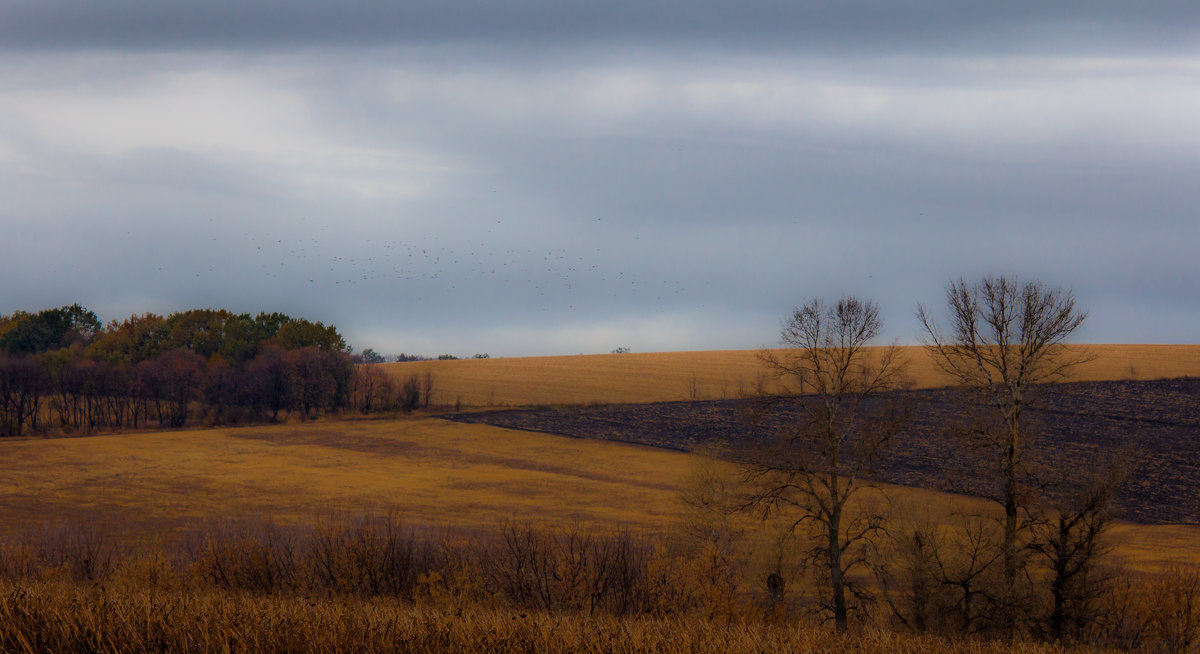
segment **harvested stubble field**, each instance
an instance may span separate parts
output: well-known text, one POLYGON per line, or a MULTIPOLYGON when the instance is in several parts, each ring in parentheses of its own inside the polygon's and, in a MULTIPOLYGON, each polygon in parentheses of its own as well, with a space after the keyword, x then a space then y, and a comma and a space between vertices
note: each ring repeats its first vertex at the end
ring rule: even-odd
MULTIPOLYGON (((114 530, 137 541, 176 536, 229 519, 303 525, 330 516, 394 513, 404 524, 429 528, 490 529, 512 522, 529 521, 604 530, 623 528, 663 535, 674 528, 682 512, 679 491, 698 463, 692 454, 650 446, 589 440, 421 417, 392 420, 336 420, 283 425, 0 442, 0 535, 22 535, 70 522, 114 530)), ((896 487, 895 495, 952 510, 960 501, 953 495, 896 487)))
POLYGON ((0 531, 23 531, 60 520, 99 520, 127 530, 134 536, 169 534, 213 520, 263 518, 286 524, 305 523, 324 513, 354 514, 395 511, 406 523, 450 527, 491 527, 514 518, 655 529, 674 518, 677 481, 688 465, 687 455, 653 448, 576 440, 429 418, 409 418, 394 420, 335 420, 281 425, 0 442, 0 531))
MULTIPOLYGON (((678 493, 698 464, 694 455, 656 447, 581 439, 430 418, 407 418, 395 420, 336 420, 283 425, 0 442, 0 530, 11 537, 53 529, 64 522, 83 523, 137 541, 170 541, 229 519, 304 525, 328 515, 394 514, 411 526, 461 530, 490 529, 516 520, 579 525, 587 529, 627 528, 657 534, 670 533, 683 513, 678 493)), ((1125 525, 1114 532, 1118 555, 1135 566, 1156 569, 1166 564, 1195 561, 1200 527, 1125 525)), ((936 520, 958 513, 983 511, 973 500, 929 490, 883 485, 901 515, 916 506, 936 520)), ((642 405, 646 411, 670 405, 642 405)))
MULTIPOLYGON (((1200 523, 1200 378, 1182 378, 1174 380, 1070 383, 1055 386, 1029 414, 1033 432, 1039 435, 1035 447, 1038 457, 1053 469, 1093 464, 1103 452, 1130 453, 1129 476, 1120 493, 1126 518, 1145 524, 1200 523)), ((765 411, 761 400, 747 399, 475 412, 453 415, 453 420, 586 438, 642 444, 684 451, 708 444, 727 446, 731 457, 765 442, 801 416, 797 403, 784 401, 765 411)), ((885 451, 874 474, 881 482, 955 492, 974 490, 973 479, 984 473, 966 455, 952 428, 962 410, 962 393, 945 389, 894 392, 893 397, 911 402, 915 412, 907 430, 885 451)))
MULTIPOLYGON (((780 390, 759 360, 757 350, 708 351, 422 361, 379 365, 397 381, 428 372, 435 376, 433 399, 435 404, 469 407, 516 407, 520 406, 648 403, 687 400, 736 399, 780 390)), ((1148 380, 1200 375, 1200 345, 1089 345, 1072 347, 1085 349, 1095 359, 1077 369, 1076 381, 1148 380)), ((924 347, 903 347, 911 364, 909 371, 917 389, 947 386, 948 380, 937 370, 924 347)))

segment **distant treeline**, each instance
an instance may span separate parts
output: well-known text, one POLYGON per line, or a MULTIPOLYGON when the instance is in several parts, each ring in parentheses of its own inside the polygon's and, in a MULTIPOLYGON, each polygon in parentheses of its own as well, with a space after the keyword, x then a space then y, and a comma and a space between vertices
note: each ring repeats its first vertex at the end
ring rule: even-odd
POLYGON ((236 314, 225 310, 197 309, 163 316, 147 313, 102 325, 95 313, 77 304, 32 313, 18 312, 0 318, 0 436, 31 432, 181 426, 196 418, 212 424, 279 419, 281 413, 299 413, 306 417, 357 406, 356 377, 347 345, 334 327, 278 313, 236 314))
MULTIPOLYGON (((392 355, 383 355, 370 348, 366 348, 361 353, 351 356, 355 363, 375 364, 380 363, 409 362, 437 360, 443 361, 448 360, 460 360, 459 356, 446 353, 433 357, 414 354, 403 353, 392 355)), ((470 358, 475 359, 487 359, 492 357, 487 353, 476 353, 470 358)))

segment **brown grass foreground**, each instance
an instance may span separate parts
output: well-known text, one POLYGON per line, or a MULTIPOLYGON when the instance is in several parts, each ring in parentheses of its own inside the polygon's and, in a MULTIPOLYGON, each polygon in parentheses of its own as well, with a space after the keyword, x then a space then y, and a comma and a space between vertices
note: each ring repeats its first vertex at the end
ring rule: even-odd
MULTIPOLYGON (((839 638, 811 612, 813 599, 802 586, 773 599, 756 582, 752 561, 734 562, 684 540, 671 547, 658 539, 625 531, 594 534, 571 528, 542 528, 516 524, 468 538, 411 530, 390 517, 366 516, 296 528, 264 524, 221 527, 198 532, 176 551, 107 546, 103 534, 77 528, 54 540, 0 545, 0 652, 215 651, 412 651, 740 652, 744 651, 849 652, 1010 652, 1089 651, 1021 644, 994 632, 980 632, 971 640, 954 628, 953 614, 929 624, 930 635, 914 635, 891 619, 883 605, 865 606, 860 628, 839 638)), ((1200 571, 1178 568, 1147 578, 1119 578, 1105 600, 1106 614, 1086 630, 1085 643, 1142 652, 1188 652, 1200 639, 1200 571)), ((1020 633, 1033 638, 1043 602, 1034 599, 1031 629, 1020 633)))
MULTIPOLYGON (((642 403, 699 399, 722 399, 764 394, 778 389, 759 359, 757 350, 670 352, 405 362, 381 365, 387 373, 400 380, 430 372, 435 376, 434 403, 451 406, 515 406, 608 403, 642 403)), ((1084 349, 1096 359, 1080 367, 1072 379, 1079 381, 1138 380, 1200 375, 1200 345, 1088 345, 1071 347, 1084 349)), ((946 386, 951 382, 936 369, 925 348, 913 346, 904 349, 911 362, 909 373, 918 388, 946 386)))
POLYGON ((696 653, 807 652, 910 653, 1026 653, 1083 651, 1030 644, 988 643, 866 630, 838 639, 826 628, 713 621, 697 617, 639 618, 556 614, 483 608, 437 608, 384 599, 339 598, 316 601, 305 597, 259 596, 201 591, 124 591, 57 583, 17 585, 0 581, 0 650, 7 652, 289 652, 471 652, 696 653))

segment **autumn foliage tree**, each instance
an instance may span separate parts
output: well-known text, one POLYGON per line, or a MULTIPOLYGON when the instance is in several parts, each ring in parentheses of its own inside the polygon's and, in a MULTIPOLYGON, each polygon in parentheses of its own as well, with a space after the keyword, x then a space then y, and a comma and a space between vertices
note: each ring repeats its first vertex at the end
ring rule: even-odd
POLYGON ((0 318, 0 434, 20 434, 26 429, 41 430, 49 417, 61 429, 103 429, 152 424, 178 427, 199 416, 213 422, 244 419, 278 419, 283 412, 302 412, 306 417, 350 407, 352 370, 346 343, 334 327, 277 313, 235 314, 225 310, 197 309, 161 316, 147 312, 102 326, 94 313, 76 305, 34 312, 17 312, 0 318))

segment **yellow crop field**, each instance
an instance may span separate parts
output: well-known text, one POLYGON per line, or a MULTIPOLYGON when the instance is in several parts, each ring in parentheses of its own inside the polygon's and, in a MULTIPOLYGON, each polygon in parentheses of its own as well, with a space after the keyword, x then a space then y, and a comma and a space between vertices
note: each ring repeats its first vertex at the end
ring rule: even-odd
MULTIPOLYGON (((677 491, 696 467, 694 455, 632 445, 575 439, 425 418, 392 420, 343 420, 269 426, 0 442, 0 529, 19 533, 64 520, 99 520, 105 528, 127 529, 130 537, 167 535, 214 520, 260 517, 284 524, 309 523, 327 513, 346 515, 393 512, 410 525, 490 528, 511 521, 542 521, 603 529, 624 527, 658 533, 670 532, 684 513, 677 491)), ((1151 570, 1165 564, 1197 561, 1200 527, 1122 525, 1113 530, 1119 559, 1133 568, 1151 570)), ((938 522, 954 514, 987 511, 987 507, 975 500, 910 488, 886 487, 897 517, 923 516, 938 522)))
POLYGON ((675 487, 688 455, 652 448, 576 440, 433 419, 347 420, 256 427, 110 435, 81 438, 0 442, 0 523, 6 530, 34 526, 56 518, 93 516, 142 531, 175 528, 211 519, 260 516, 284 523, 308 522, 323 512, 353 513, 397 511, 405 522, 429 525, 492 526, 514 518, 656 528, 675 515, 675 487))
MULTIPOLYGON (((682 400, 738 398, 779 389, 759 359, 757 350, 670 352, 429 361, 381 364, 387 373, 398 380, 431 372, 435 380, 433 399, 434 404, 465 407, 551 405, 601 403, 641 403, 682 400)), ((1077 369, 1074 380, 1085 381, 1168 378, 1200 375, 1200 345, 1088 345, 1072 347, 1084 349, 1094 359, 1077 369)), ((910 361, 910 375, 917 389, 947 386, 949 380, 937 370, 925 348, 913 346, 903 348, 910 361)))

